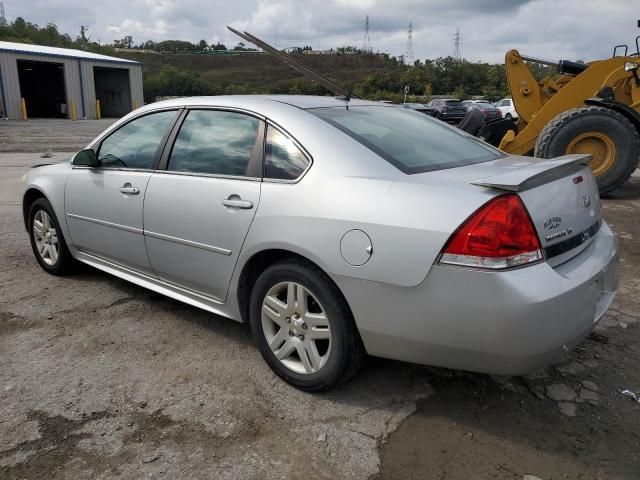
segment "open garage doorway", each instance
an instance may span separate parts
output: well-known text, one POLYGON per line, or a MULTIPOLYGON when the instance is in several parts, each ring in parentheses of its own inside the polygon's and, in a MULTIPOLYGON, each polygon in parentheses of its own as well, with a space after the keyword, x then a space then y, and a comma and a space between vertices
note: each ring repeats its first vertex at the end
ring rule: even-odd
POLYGON ((21 97, 25 99, 28 118, 66 118, 68 113, 64 75, 64 66, 60 63, 35 61, 18 60, 17 63, 21 97))
POLYGON ((125 115, 131 111, 131 98, 129 74, 129 70, 125 69, 98 67, 94 67, 94 75, 96 99, 100 101, 101 117, 120 117, 125 115))

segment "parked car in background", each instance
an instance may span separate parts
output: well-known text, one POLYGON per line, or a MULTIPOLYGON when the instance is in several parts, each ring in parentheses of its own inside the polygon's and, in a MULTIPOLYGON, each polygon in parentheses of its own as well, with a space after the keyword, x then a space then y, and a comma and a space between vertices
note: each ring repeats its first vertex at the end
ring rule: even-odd
POLYGON ((502 113, 502 118, 517 119, 518 115, 511 98, 505 98, 495 103, 495 105, 502 113))
POLYGON ((492 103, 487 100, 482 99, 478 99, 476 100, 465 100, 462 102, 463 104, 469 106, 467 105, 478 103, 488 104, 492 103))
POLYGON ((418 103, 403 103, 402 108, 408 109, 420 112, 421 113, 433 116, 434 110, 433 108, 426 104, 418 103))
MULTIPOLYGON (((258 347, 269 366, 286 381, 306 391, 327 388, 351 377, 369 354, 403 361, 496 374, 517 375, 540 369, 561 358, 593 329, 613 300, 617 287, 616 238, 603 218, 597 186, 586 155, 569 155, 552 160, 508 155, 459 130, 417 112, 375 102, 324 97, 276 95, 178 98, 141 107, 115 123, 69 161, 31 169, 24 177, 22 211, 35 258, 45 271, 56 276, 70 273, 78 261, 167 296, 224 317, 249 323, 258 347)), ((236 360, 238 377, 245 375, 241 349, 236 360)), ((460 101, 442 107, 464 108, 460 101)))
POLYGON ((458 123, 467 114, 467 107, 458 99, 433 99, 428 105, 432 111, 432 116, 448 123, 458 123))
POLYGON ((483 114, 485 122, 490 120, 501 119, 502 117, 502 112, 498 108, 494 106, 489 103, 472 103, 467 106, 468 111, 474 110, 478 110, 483 114))

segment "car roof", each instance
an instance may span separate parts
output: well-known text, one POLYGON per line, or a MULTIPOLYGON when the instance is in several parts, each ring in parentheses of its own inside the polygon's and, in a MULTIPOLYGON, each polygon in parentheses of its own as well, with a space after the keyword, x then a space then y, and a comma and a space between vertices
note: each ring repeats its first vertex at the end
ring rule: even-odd
MULTIPOLYGON (((264 107, 275 102, 290 105, 302 109, 345 106, 346 102, 341 97, 298 95, 225 95, 221 96, 210 96, 184 97, 156 102, 147 106, 156 108, 167 107, 192 106, 240 106, 243 108, 257 108, 264 107)), ((384 107, 391 105, 378 102, 356 99, 351 99, 348 103, 349 106, 375 106, 384 107)))

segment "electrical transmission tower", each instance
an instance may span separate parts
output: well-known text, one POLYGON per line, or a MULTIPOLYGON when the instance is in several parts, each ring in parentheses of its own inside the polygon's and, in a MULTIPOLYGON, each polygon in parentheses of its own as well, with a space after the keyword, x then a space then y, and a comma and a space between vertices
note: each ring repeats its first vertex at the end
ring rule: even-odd
POLYGON ((4 5, 1 1, 0 3, 0 26, 6 26, 7 24, 6 18, 5 15, 4 5))
POLYGON ((404 57, 405 63, 411 67, 414 63, 413 36, 413 25, 411 21, 408 26, 407 41, 406 49, 404 57))
POLYGON ((454 37, 454 56, 456 60, 460 60, 462 57, 461 50, 462 38, 460 28, 457 28, 454 37))
POLYGON ((366 53, 370 53, 371 51, 370 38, 370 29, 369 16, 367 13, 365 21, 365 31, 363 41, 363 46, 362 50, 366 53))

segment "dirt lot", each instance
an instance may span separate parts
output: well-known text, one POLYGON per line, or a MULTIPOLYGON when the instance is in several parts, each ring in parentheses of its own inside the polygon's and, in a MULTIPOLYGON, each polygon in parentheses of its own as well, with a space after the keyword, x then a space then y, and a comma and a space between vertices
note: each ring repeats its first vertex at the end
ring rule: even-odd
MULTIPOLYGON (((0 479, 122 478, 195 479, 213 478, 478 479, 521 479, 528 474, 544 479, 640 479, 640 404, 620 393, 624 388, 640 391, 640 177, 636 177, 605 203, 605 215, 619 237, 621 253, 621 283, 618 298, 596 332, 562 363, 525 378, 499 378, 372 359, 354 381, 330 393, 311 395, 292 389, 276 378, 262 361, 246 327, 174 301, 91 269, 68 279, 49 276, 39 268, 32 255, 20 214, 20 177, 31 165, 43 162, 39 154, 65 138, 66 149, 80 148, 108 122, 0 122, 0 148, 7 153, 0 154, 0 479), (24 139, 40 139, 32 145, 24 139)), ((69 157, 57 153, 53 161, 69 157)))

